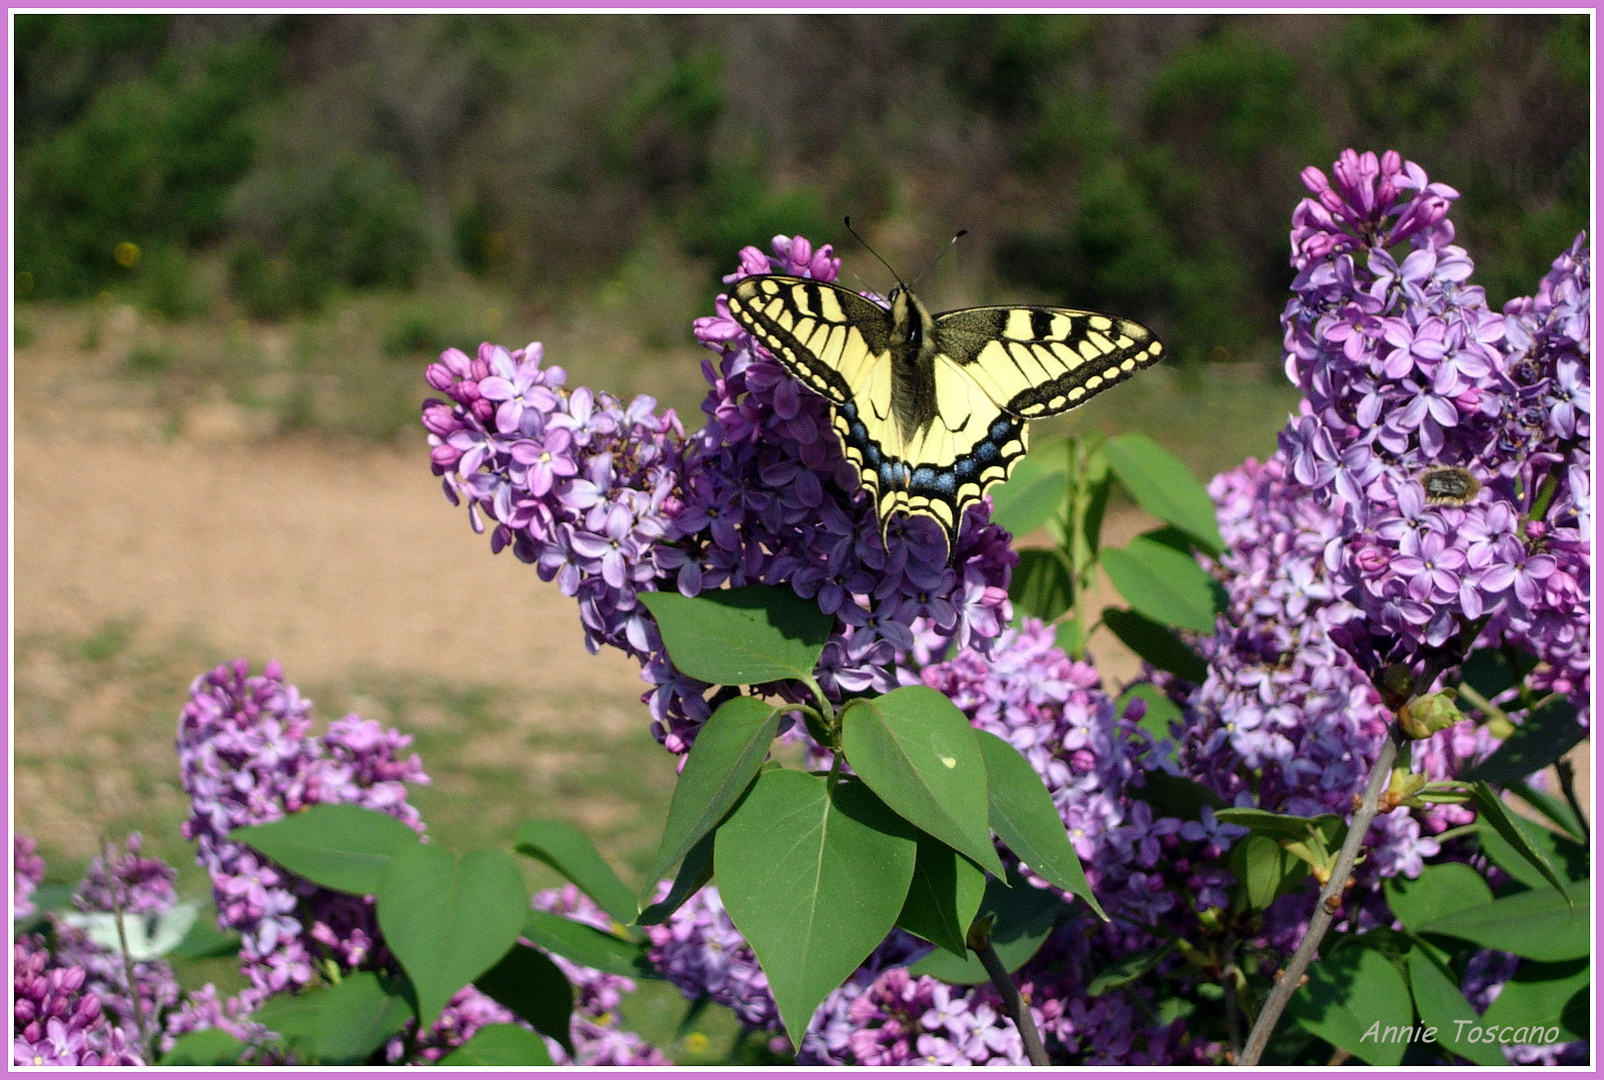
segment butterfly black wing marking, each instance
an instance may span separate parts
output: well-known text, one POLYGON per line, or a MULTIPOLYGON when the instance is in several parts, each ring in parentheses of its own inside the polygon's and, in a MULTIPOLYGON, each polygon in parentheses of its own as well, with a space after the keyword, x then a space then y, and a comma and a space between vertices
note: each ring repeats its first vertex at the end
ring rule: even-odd
POLYGON ((838 285, 782 275, 757 275, 737 281, 728 298, 732 316, 796 377, 831 402, 832 422, 843 448, 875 500, 883 532, 896 510, 933 517, 953 541, 964 509, 1006 476, 1028 447, 1026 420, 1067 411, 1161 358, 1162 346, 1139 324, 1110 316, 1058 308, 1004 307, 962 309, 932 317, 911 293, 902 293, 901 330, 892 312, 838 285))

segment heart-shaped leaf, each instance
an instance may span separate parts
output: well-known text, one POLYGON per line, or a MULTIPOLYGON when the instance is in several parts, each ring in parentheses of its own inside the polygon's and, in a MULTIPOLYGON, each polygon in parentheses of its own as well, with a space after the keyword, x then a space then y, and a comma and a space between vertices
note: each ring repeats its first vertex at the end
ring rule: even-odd
POLYGON ((403 996, 383 984, 378 976, 370 972, 352 972, 321 994, 313 1050, 319 1062, 326 1064, 358 1064, 363 1062, 391 1036, 401 1029, 413 1016, 412 1007, 403 996))
POLYGON ((543 862, 562 874, 621 924, 626 925, 633 921, 638 912, 636 894, 622 881, 581 830, 569 823, 537 819, 524 824, 516 838, 515 847, 518 852, 543 862))
POLYGON ((715 858, 721 896, 732 919, 757 954, 793 1043, 797 1043, 822 999, 850 975, 893 926, 907 894, 916 859, 916 832, 887 808, 861 781, 853 780, 832 787, 827 780, 786 768, 762 773, 750 793, 717 833, 715 858))
POLYGON ((573 988, 558 966, 541 951, 517 943, 495 966, 474 980, 475 987, 529 1023, 539 1032, 555 1039, 573 1054, 570 1029, 574 995, 573 988))
POLYGON ((298 875, 325 887, 359 895, 375 895, 391 858, 421 843, 413 828, 386 814, 350 804, 321 804, 270 823, 236 828, 228 837, 248 845, 298 875))
POLYGON ((747 685, 811 676, 835 619, 786 587, 758 585, 704 593, 693 598, 670 592, 641 593, 640 598, 655 618, 673 666, 693 678, 717 685, 747 685))
POLYGON ((1077 854, 1051 796, 1034 767, 1012 746, 991 732, 975 732, 985 762, 988 779, 990 825, 1006 845, 1040 877, 1054 885, 1081 898, 1105 921, 1108 917, 1092 893, 1077 854))
POLYGON ((436 845, 419 844, 394 856, 377 892, 377 915, 386 943, 396 955, 416 988, 420 1025, 430 1027, 453 994, 496 963, 508 952, 522 930, 529 901, 517 865, 506 852, 491 850, 473 851, 458 859, 436 845))
POLYGON ((1292 997, 1286 1013, 1307 1030, 1372 1065, 1394 1067, 1400 1064, 1410 1036, 1385 1037, 1387 1028, 1393 1028, 1393 1034, 1413 1028, 1414 1012, 1408 987, 1398 969, 1382 953, 1370 948, 1348 947, 1310 966, 1307 982, 1292 997))
POLYGON ((914 874, 897 921, 898 926, 960 957, 967 957, 966 934, 984 894, 986 875, 971 862, 940 841, 921 831, 917 839, 918 848, 914 874))
POLYGON ((171 1050, 161 1056, 160 1065, 169 1067, 186 1066, 227 1066, 236 1064, 246 1045, 238 1038, 218 1028, 205 1028, 180 1035, 171 1050))
POLYGON ((553 1064, 549 1051, 540 1035, 513 1024, 485 1024, 465 1043, 440 1059, 438 1065, 445 1067, 490 1067, 549 1066, 553 1064))
POLYGON ((855 771, 887 805, 906 820, 974 860, 979 866, 1000 877, 1005 873, 990 839, 986 769, 976 735, 963 713, 944 695, 928 686, 905 686, 879 697, 854 700, 843 712, 843 751, 855 771))
POLYGON ((778 728, 779 710, 759 699, 742 696, 727 701, 703 724, 689 753, 675 789, 657 859, 648 876, 648 892, 655 891, 658 879, 685 856, 692 846, 714 828, 734 806, 764 761, 778 728))
POLYGON ((1407 929, 1416 930, 1439 919, 1447 918, 1457 911, 1492 902, 1493 894, 1482 876, 1465 863, 1446 863, 1425 866, 1417 878, 1410 879, 1401 875, 1384 880, 1384 892, 1392 910, 1407 929))
POLYGON ((993 504, 991 520, 1017 537, 1031 532, 1045 524, 1064 501, 1068 482, 1068 474, 1064 464, 1065 459, 1061 450, 1051 464, 1033 453, 1017 463, 1007 481, 991 488, 989 493, 993 504))

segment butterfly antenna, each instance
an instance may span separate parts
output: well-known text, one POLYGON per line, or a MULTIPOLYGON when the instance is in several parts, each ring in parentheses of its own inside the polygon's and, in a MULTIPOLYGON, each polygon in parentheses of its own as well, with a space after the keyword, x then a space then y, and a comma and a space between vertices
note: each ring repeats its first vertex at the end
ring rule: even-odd
POLYGON ((855 230, 851 224, 850 216, 846 216, 844 220, 846 228, 859 242, 867 250, 879 261, 884 265, 897 281, 899 290, 906 291, 908 287, 902 280, 893 267, 859 234, 855 230))
POLYGON ((960 238, 967 234, 967 230, 959 230, 942 250, 920 274, 909 284, 915 284, 934 269, 941 260, 955 245, 960 238))

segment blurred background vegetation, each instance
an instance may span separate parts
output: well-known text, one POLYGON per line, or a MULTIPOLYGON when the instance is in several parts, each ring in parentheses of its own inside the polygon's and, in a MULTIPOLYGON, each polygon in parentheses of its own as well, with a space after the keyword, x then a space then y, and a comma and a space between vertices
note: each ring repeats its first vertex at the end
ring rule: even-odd
MULTIPOLYGON (((1088 16, 276 15, 24 15, 16 18, 16 295, 23 301, 120 300, 161 321, 279 322, 295 329, 277 401, 283 424, 385 438, 414 423, 416 364, 385 365, 454 344, 576 337, 624 392, 649 388, 682 407, 695 401, 695 367, 641 364, 655 354, 678 358, 739 246, 794 232, 846 247, 848 270, 883 288, 883 271, 842 234, 847 213, 908 277, 959 227, 971 233, 927 289, 935 304, 1030 299, 1117 311, 1151 323, 1186 366, 1215 361, 1275 369, 1287 279, 1286 233, 1305 164, 1327 167, 1342 148, 1396 148, 1463 193, 1454 215, 1494 303, 1526 292, 1588 219, 1588 25, 1584 15, 1088 16)), ((260 398, 261 357, 155 339, 129 361, 130 374, 172 383, 220 382, 237 399, 260 398)))

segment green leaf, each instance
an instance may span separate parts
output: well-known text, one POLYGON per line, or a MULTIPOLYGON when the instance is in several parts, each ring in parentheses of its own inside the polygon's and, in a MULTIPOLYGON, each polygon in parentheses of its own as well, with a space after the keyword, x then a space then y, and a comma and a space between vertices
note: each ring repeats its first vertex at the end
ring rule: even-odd
POLYGON ((731 699, 718 708, 700 729, 676 784, 658 857, 648 876, 648 892, 654 891, 661 876, 678 863, 697 842, 714 829, 740 798, 764 761, 778 728, 780 710, 758 699, 744 696, 731 699))
POLYGON ((922 832, 917 837, 918 847, 914 873, 896 925, 960 957, 967 956, 966 933, 982 899, 986 883, 986 874, 946 844, 922 832))
POLYGON ((1107 607, 1102 612, 1103 622, 1120 641, 1155 668, 1172 673, 1194 684, 1202 684, 1207 677, 1207 665, 1201 656, 1169 628, 1131 610, 1107 607))
POLYGON ((1372 1065, 1391 1067, 1399 1065, 1409 1040, 1406 1033, 1399 1039, 1398 1032, 1413 1027, 1414 1014, 1408 986, 1396 967, 1376 949, 1350 946, 1309 967, 1309 981, 1293 995, 1286 1012, 1306 1030, 1372 1065))
POLYGON ((832 787, 826 779, 786 768, 761 773, 755 786, 717 833, 715 858, 721 896, 734 923, 753 948, 766 975, 787 1030, 797 1045, 819 1003, 855 969, 894 926, 914 872, 917 845, 915 830, 889 810, 862 781, 852 780, 832 787))
POLYGON ((484 850, 470 852, 459 860, 437 845, 419 844, 396 855, 384 875, 377 894, 377 913, 383 936, 416 987, 420 1025, 428 1028, 454 993, 499 961, 513 945, 522 929, 529 902, 516 862, 504 851, 484 850))
POLYGON ((413 1016, 413 1008, 404 997, 387 989, 378 976, 370 972, 355 972, 347 975, 339 982, 321 993, 313 1048, 317 1059, 324 1064, 358 1064, 363 1062, 391 1036, 401 1029, 413 1016))
POLYGON ((367 896, 376 894, 386 869, 393 857, 420 845, 419 837, 409 826, 386 814, 349 804, 321 804, 270 823, 236 828, 228 838, 242 842, 298 875, 320 885, 344 892, 367 896))
POLYGON ((712 879, 714 868, 713 862, 715 833, 709 832, 691 848, 685 857, 667 895, 663 899, 644 907, 633 925, 640 926, 656 925, 666 921, 684 902, 712 879))
POLYGON ((1003 869, 991 841, 988 823, 987 770, 975 733, 964 714, 942 693, 924 685, 904 686, 882 696, 855 700, 842 712, 843 752, 857 775, 897 814, 975 861, 981 867, 1001 877, 1003 869))
POLYGON ((530 910, 525 918, 523 934, 531 941, 545 949, 578 964, 612 974, 637 978, 653 977, 653 971, 646 962, 642 945, 556 913, 530 910))
POLYGON ((1154 683, 1144 682, 1129 685, 1116 700, 1115 709, 1117 715, 1124 715, 1132 700, 1140 698, 1146 706, 1137 726, 1152 738, 1155 744, 1164 739, 1174 740, 1170 725, 1171 721, 1181 720, 1183 715, 1179 707, 1154 683))
MULTIPOLYGON (((1514 686, 1537 666, 1537 658, 1512 649, 1519 664, 1518 670, 1511 667, 1509 659, 1502 651, 1484 648, 1476 650, 1467 657, 1461 666, 1461 679, 1484 698, 1490 701, 1514 686)), ((1464 706, 1473 707, 1474 703, 1467 700, 1464 706)))
POLYGON ((1309 865, 1286 850, 1274 837, 1261 833, 1252 833, 1233 844, 1228 856, 1228 864, 1242 891, 1242 898, 1250 910, 1260 911, 1303 881, 1309 872, 1309 865))
POLYGON ((1534 709, 1490 755, 1467 771, 1461 779, 1469 781, 1482 781, 1495 786, 1504 786, 1521 780, 1555 763, 1588 734, 1576 720, 1577 710, 1566 698, 1555 695, 1534 709))
POLYGON ((1210 633, 1216 628, 1216 599, 1213 580, 1194 559, 1151 537, 1139 535, 1124 548, 1105 548, 1099 557, 1104 570, 1115 587, 1137 612, 1157 622, 1210 633))
POLYGON ((553 1065, 553 1061, 542 1037, 515 1024, 502 1023, 483 1026, 468 1041, 439 1060, 438 1065, 444 1067, 500 1067, 553 1065))
POLYGON ((1590 904, 1590 882, 1576 888, 1578 901, 1573 911, 1566 896, 1551 888, 1518 893, 1457 911, 1420 927, 1418 932, 1439 934, 1540 961, 1565 961, 1589 954, 1590 904))
POLYGON ((1151 970, 1174 949, 1176 941, 1172 938, 1155 947, 1121 957, 1109 963, 1089 983, 1086 992, 1087 996, 1095 998, 1110 990, 1133 982, 1151 970))
POLYGON ((1017 537, 1027 534, 1044 525, 1064 501, 1068 484, 1068 473, 1059 454, 1057 468, 1032 454, 1017 463, 1007 481, 989 489, 993 505, 991 520, 1017 537))
POLYGON ((1217 810, 1216 815, 1218 820, 1247 828, 1253 832, 1281 840, 1300 841, 1308 839, 1313 831, 1319 831, 1329 849, 1340 843, 1340 838, 1345 831, 1341 819, 1335 815, 1329 814, 1311 818, 1270 812, 1254 808, 1240 808, 1230 807, 1217 810))
POLYGON ((823 613, 815 602, 798 597, 789 587, 757 585, 704 593, 692 599, 674 592, 641 593, 640 598, 655 618, 671 660, 682 673, 709 683, 736 686, 810 677, 834 623, 834 617, 823 613))
MULTIPOLYGON (((1017 871, 1011 871, 1006 882, 994 878, 989 881, 976 916, 983 917, 990 912, 995 916, 990 941, 1008 972, 1016 971, 1031 959, 1054 930, 1067 907, 1057 893, 1049 889, 1038 889, 1017 871)), ((909 973, 915 977, 927 975, 954 985, 976 985, 989 982, 990 978, 977 955, 962 960, 947 951, 935 951, 909 967, 909 973)))
POLYGON ((1183 531, 1208 553, 1218 555, 1225 548, 1217 524, 1214 504, 1203 484, 1198 481, 1183 462, 1147 436, 1137 433, 1128 433, 1109 439, 1104 448, 1110 467, 1121 483, 1147 512, 1183 531))
POLYGON ((1473 1026, 1479 1027, 1479 1018, 1456 984, 1423 949, 1415 947, 1406 956, 1412 995, 1422 1023, 1436 1030, 1433 1042, 1476 1064, 1491 1067, 1506 1067, 1507 1061, 1499 1048, 1490 1042, 1474 1041, 1464 1035, 1473 1026))
POLYGON ((1171 816, 1186 821, 1202 821, 1202 808, 1206 806, 1216 811, 1225 808, 1226 802, 1208 787, 1190 779, 1156 770, 1146 772, 1140 797, 1157 811, 1156 816, 1171 816))
POLYGON ((1589 832, 1567 799, 1559 798, 1534 788, 1526 781, 1515 781, 1506 785, 1506 791, 1517 796, 1538 811, 1574 841, 1586 837, 1589 832))
POLYGON ((1036 770, 1013 746, 991 732, 975 732, 985 762, 988 779, 990 826, 1009 848, 1042 879, 1085 900, 1092 909, 1106 921, 1108 917, 1092 893, 1076 851, 1051 796, 1036 770))
POLYGON ((236 1064, 246 1045, 234 1036, 218 1028, 207 1028, 190 1032, 178 1037, 173 1048, 160 1058, 160 1065, 165 1067, 188 1066, 224 1066, 236 1064))
POLYGON ((1055 620, 1072 606, 1074 599, 1073 578, 1067 561, 1059 549, 1024 549, 1018 553, 1020 561, 1013 573, 1009 588, 1010 599, 1020 612, 1049 623, 1055 620))
POLYGON ((574 996, 572 987, 559 967, 543 952, 520 943, 515 945, 495 966, 474 980, 475 987, 532 1025, 537 1031, 559 1041, 572 1055, 573 1049, 570 1030, 574 996))
POLYGON ((636 892, 625 885, 580 829, 565 822, 535 819, 520 828, 514 847, 520 853, 538 860, 558 871, 622 925, 629 925, 639 913, 636 892))
POLYGON ((1471 800, 1485 825, 1490 827, 1502 838, 1551 885, 1564 896, 1565 886, 1544 853, 1537 847, 1520 827, 1506 805, 1485 782, 1474 782, 1470 787, 1471 800))
POLYGON ((1073 619, 1059 623, 1055 629, 1055 646, 1072 658, 1079 656, 1085 644, 1084 629, 1078 621, 1073 619))
MULTIPOLYGON (((1584 882, 1590 879, 1590 858, 1586 848, 1572 840, 1548 829, 1512 816, 1516 827, 1569 884, 1584 882)), ((1547 879, 1501 835, 1491 828, 1485 827, 1478 830, 1478 841, 1483 851, 1492 862, 1529 888, 1540 889, 1548 885, 1547 879)), ((1573 891, 1568 884, 1567 892, 1573 891)))
POLYGON ((281 994, 270 997, 250 1015, 250 1019, 262 1024, 291 1048, 303 1054, 313 1053, 321 1010, 322 999, 328 990, 320 988, 295 994, 281 994))
POLYGON ((1545 1027, 1562 1026, 1561 1038, 1587 1038, 1588 1032, 1585 1024, 1579 1029, 1570 1027, 1564 1016, 1567 1003, 1579 992, 1584 992, 1590 983, 1590 957, 1561 963, 1523 963, 1512 978, 1504 984, 1497 997, 1488 1007, 1482 1019, 1485 1026, 1536 1026, 1545 1027))
POLYGON ((1384 880, 1384 893, 1393 912, 1407 929, 1416 930, 1461 910, 1489 903, 1493 900, 1493 893, 1482 876, 1465 863, 1446 863, 1425 866, 1415 880, 1397 876, 1384 880))

